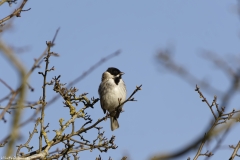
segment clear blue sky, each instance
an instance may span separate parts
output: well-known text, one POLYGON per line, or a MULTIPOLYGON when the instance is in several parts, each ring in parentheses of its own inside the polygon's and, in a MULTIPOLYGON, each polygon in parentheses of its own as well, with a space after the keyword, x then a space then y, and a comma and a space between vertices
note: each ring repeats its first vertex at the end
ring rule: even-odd
MULTIPOLYGON (((119 118, 120 128, 113 133, 110 129, 109 120, 100 124, 105 128, 105 137, 115 135, 118 148, 104 153, 95 150, 91 153, 87 151, 80 153, 80 159, 94 159, 100 154, 104 160, 110 156, 114 159, 119 159, 124 155, 128 155, 131 160, 145 160, 155 153, 175 151, 190 143, 198 136, 202 136, 212 117, 211 113, 206 104, 202 103, 198 95, 194 90, 196 86, 187 83, 177 76, 162 69, 155 59, 158 50, 174 46, 175 59, 186 67, 197 77, 201 80, 206 80, 222 91, 226 90, 229 85, 229 79, 213 65, 199 56, 200 51, 204 49, 215 52, 226 59, 230 59, 229 55, 239 55, 239 40, 240 22, 236 10, 237 1, 229 0, 196 1, 184 0, 179 1, 161 0, 143 1, 139 0, 125 1, 59 1, 55 0, 47 1, 37 1, 29 0, 24 9, 31 8, 29 12, 22 12, 21 18, 15 18, 12 24, 12 28, 2 35, 2 39, 8 44, 15 47, 24 47, 27 51, 18 55, 28 69, 32 66, 34 58, 38 57, 46 48, 45 41, 51 40, 57 28, 61 28, 56 41, 56 46, 51 50, 60 54, 60 58, 52 58, 49 66, 55 66, 56 71, 49 73, 48 81, 54 76, 61 74, 61 81, 67 83, 79 76, 101 58, 119 49, 123 52, 119 56, 103 64, 83 80, 75 85, 79 90, 79 94, 87 92, 89 97, 99 97, 97 92, 102 73, 109 67, 115 66, 125 73, 123 77, 127 86, 129 96, 137 85, 143 84, 142 90, 134 96, 138 101, 127 103, 124 107, 125 112, 119 118)), ((46 122, 50 123, 50 139, 55 134, 52 130, 60 128, 58 120, 63 117, 66 121, 69 117, 68 109, 63 107, 61 99, 46 110, 46 122)), ((239 140, 239 134, 236 130, 240 128, 235 127, 235 131, 230 133, 228 137, 223 143, 225 147, 217 152, 211 159, 216 160, 229 158, 232 152, 226 145, 236 145, 239 140)), ((0 77, 5 80, 12 86, 18 86, 17 74, 1 54, 0 59, 0 77)), ((35 89, 34 93, 28 94, 28 100, 37 101, 41 95, 42 77, 36 73, 43 70, 43 68, 34 72, 29 81, 35 89)), ((87 112, 96 120, 104 116, 99 103, 87 112)), ((25 143, 28 133, 32 129, 34 124, 30 123, 21 130, 22 139, 25 143)), ((17 6, 13 5, 10 9, 6 4, 1 7, 1 19, 17 6)), ((9 130, 9 122, 5 124, 0 120, 1 130, 1 138, 6 135, 9 130)), ((9 91, 0 83, 0 98, 9 91)), ((196 151, 187 154, 178 159, 194 158, 196 151)), ((48 100, 55 95, 50 85, 47 94, 48 100)), ((236 98, 228 108, 240 108, 236 98)), ((35 146, 34 151, 38 146, 38 134, 30 144, 35 146)), ((25 120, 32 111, 26 109, 23 114, 25 120)), ((85 136, 94 139, 96 134, 92 131, 85 136)), ((211 102, 214 95, 206 94, 207 99, 211 102)), ((212 146, 204 147, 203 151, 211 150, 212 146)), ((81 120, 75 124, 81 126, 81 120)), ((5 119, 11 119, 8 114, 5 119)), ((0 149, 2 155, 4 150, 0 149)))

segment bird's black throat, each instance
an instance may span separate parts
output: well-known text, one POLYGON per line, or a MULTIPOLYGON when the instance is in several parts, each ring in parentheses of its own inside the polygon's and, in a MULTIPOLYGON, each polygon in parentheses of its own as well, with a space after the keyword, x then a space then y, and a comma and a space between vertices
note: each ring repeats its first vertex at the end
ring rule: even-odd
POLYGON ((121 77, 120 75, 119 77, 115 77, 114 80, 115 84, 118 85, 120 81, 121 77))

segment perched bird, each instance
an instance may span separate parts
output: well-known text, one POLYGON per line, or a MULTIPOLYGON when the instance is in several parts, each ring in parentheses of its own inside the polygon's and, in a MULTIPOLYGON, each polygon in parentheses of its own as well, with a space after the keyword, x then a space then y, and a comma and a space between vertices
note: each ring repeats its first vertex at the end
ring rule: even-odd
POLYGON ((109 67, 102 75, 102 78, 98 91, 100 98, 100 103, 104 113, 106 113, 106 109, 108 111, 110 115, 111 129, 113 131, 118 128, 119 128, 119 124, 117 119, 119 118, 120 113, 122 110, 123 105, 119 107, 119 104, 124 102, 126 99, 126 95, 127 93, 125 84, 123 80, 122 79, 122 75, 125 74, 118 69, 113 67, 109 67))

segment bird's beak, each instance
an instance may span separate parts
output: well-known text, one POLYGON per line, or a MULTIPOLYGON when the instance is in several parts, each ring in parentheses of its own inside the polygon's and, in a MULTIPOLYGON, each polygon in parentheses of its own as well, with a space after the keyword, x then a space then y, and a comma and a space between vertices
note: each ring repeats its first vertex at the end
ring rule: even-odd
POLYGON ((125 73, 124 72, 120 72, 119 75, 124 75, 125 73))

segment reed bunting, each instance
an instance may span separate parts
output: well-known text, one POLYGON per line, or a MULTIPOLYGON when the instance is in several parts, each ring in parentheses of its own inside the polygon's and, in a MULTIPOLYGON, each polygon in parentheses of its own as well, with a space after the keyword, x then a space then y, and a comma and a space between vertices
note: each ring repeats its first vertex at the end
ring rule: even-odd
POLYGON ((113 131, 118 128, 119 128, 119 124, 117 119, 118 119, 120 114, 122 110, 123 105, 122 105, 119 107, 118 107, 120 103, 123 103, 126 99, 126 95, 127 93, 125 84, 123 80, 122 79, 122 75, 125 74, 118 69, 113 67, 109 67, 102 75, 102 78, 98 91, 100 98, 100 103, 104 113, 107 111, 109 112, 111 125, 111 130, 113 131))

